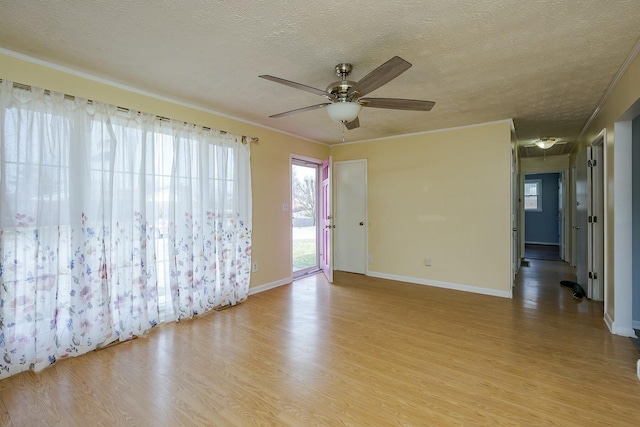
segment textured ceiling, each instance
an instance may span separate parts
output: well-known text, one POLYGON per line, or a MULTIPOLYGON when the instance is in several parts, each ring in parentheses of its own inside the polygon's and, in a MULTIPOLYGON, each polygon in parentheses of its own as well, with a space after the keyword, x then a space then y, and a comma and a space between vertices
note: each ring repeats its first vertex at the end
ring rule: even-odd
MULTIPOLYGON (((261 74, 269 74, 322 89, 335 80, 334 65, 348 61, 355 67, 349 79, 358 80, 396 54, 412 63, 413 67, 369 96, 432 100, 437 104, 430 113, 366 108, 360 113, 360 128, 344 133, 347 142, 454 127, 513 118, 519 140, 524 144, 537 137, 550 136, 573 142, 640 37, 640 0, 525 1, 519 0, 438 0, 264 1, 148 0, 144 1, 4 0, 0 3, 0 47, 124 84, 331 145, 343 141, 342 128, 321 109, 276 119, 267 116, 325 101, 322 97, 257 78, 261 74)), ((522 149, 526 156, 541 154, 541 149, 522 149)))

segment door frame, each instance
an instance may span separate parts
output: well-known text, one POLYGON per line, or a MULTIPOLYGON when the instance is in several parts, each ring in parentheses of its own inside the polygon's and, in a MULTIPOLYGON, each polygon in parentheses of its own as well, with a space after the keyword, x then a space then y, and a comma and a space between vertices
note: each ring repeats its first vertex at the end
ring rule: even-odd
MULTIPOLYGON (((520 176, 520 194, 524 196, 524 186, 527 175, 549 174, 554 173, 559 174, 559 179, 562 179, 562 207, 559 206, 559 212, 562 211, 562 217, 560 221, 562 227, 560 241, 564 235, 565 250, 560 254, 562 261, 568 262, 568 252, 566 246, 568 231, 568 223, 567 218, 568 212, 572 211, 574 207, 569 205, 568 189, 570 184, 567 178, 569 176, 568 169, 563 169, 551 168, 549 169, 521 170, 519 174, 520 176)), ((525 253, 525 236, 526 226, 524 202, 520 203, 520 225, 521 253, 523 257, 525 253)))
POLYGON ((511 248, 511 253, 512 257, 511 264, 512 273, 511 282, 511 288, 513 289, 515 285, 515 277, 519 270, 521 263, 521 257, 519 241, 519 235, 518 231, 520 226, 519 223, 520 190, 518 176, 518 164, 517 149, 515 144, 512 144, 511 151, 511 225, 512 229, 511 248))
MULTIPOLYGON (((632 337, 636 335, 633 326, 633 288, 632 284, 633 276, 632 251, 633 249, 631 229, 632 225, 632 149, 633 142, 632 131, 632 120, 640 114, 640 98, 614 123, 615 142, 613 146, 613 191, 615 195, 613 199, 614 220, 615 226, 613 232, 613 236, 609 236, 609 231, 605 226, 605 240, 613 237, 613 250, 615 254, 615 262, 613 268, 614 289, 610 289, 610 285, 605 276, 605 310, 604 319, 610 331, 615 334, 632 337), (608 301, 612 295, 614 301, 608 301)), ((608 245, 605 244, 605 270, 608 265, 608 245)), ((604 203, 609 203, 606 195, 604 203)))
POLYGON ((577 179, 577 171, 575 163, 570 169, 571 195, 569 207, 570 207, 571 223, 571 229, 569 238, 571 242, 571 253, 570 264, 573 268, 577 266, 577 212, 576 206, 577 200, 575 188, 575 183, 577 179))
POLYGON ((577 173, 574 185, 574 191, 576 195, 576 223, 575 221, 577 255, 576 262, 576 282, 582 285, 587 294, 590 299, 590 291, 591 283, 589 277, 591 252, 590 245, 590 235, 588 218, 590 214, 590 197, 589 193, 590 179, 590 169, 588 165, 590 161, 590 147, 585 147, 576 154, 575 164, 577 173))
POLYGON ((606 189, 604 182, 604 178, 606 175, 606 150, 604 150, 604 141, 606 141, 606 129, 603 129, 593 140, 589 148, 591 149, 590 158, 598 161, 594 171, 593 167, 588 175, 590 178, 587 188, 588 192, 588 216, 599 217, 595 223, 599 225, 595 227, 593 222, 589 223, 588 230, 589 271, 593 271, 597 272, 597 277, 589 280, 590 297, 596 300, 604 301, 606 294, 605 286, 607 271, 606 250, 604 242, 604 238, 607 232, 607 216, 605 207, 607 198, 606 189), (594 233, 594 232, 598 227, 600 232, 594 233))
POLYGON ((321 244, 320 225, 321 202, 320 198, 321 182, 321 175, 320 168, 322 164, 322 160, 290 153, 289 170, 289 180, 290 228, 290 262, 292 277, 295 280, 310 274, 315 274, 321 271, 320 248, 321 244), (310 166, 315 164, 316 170, 316 204, 315 208, 316 212, 316 259, 317 263, 315 268, 313 267, 293 272, 293 189, 292 172, 295 162, 304 163, 310 166))
POLYGON ((333 164, 332 157, 328 156, 322 163, 320 167, 320 174, 319 185, 320 191, 319 216, 321 220, 319 223, 321 237, 319 242, 321 246, 320 261, 320 267, 329 283, 333 283, 334 272, 333 259, 334 255, 333 242, 333 230, 335 227, 333 216, 333 164))

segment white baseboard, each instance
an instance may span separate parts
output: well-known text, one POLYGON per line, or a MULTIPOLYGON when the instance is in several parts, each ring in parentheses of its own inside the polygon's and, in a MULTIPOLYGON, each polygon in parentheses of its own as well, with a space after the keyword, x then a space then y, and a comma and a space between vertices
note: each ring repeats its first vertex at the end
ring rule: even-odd
POLYGON ((367 275, 373 277, 410 283, 461 291, 506 298, 512 299, 512 290, 503 291, 499 290, 468 285, 458 284, 412 277, 401 276, 378 272, 368 270, 367 275))
POLYGON ((613 333, 613 321, 610 316, 609 313, 605 313, 604 316, 604 321, 610 332, 613 333))
POLYGON ((560 246, 560 244, 556 242, 555 243, 549 242, 528 241, 525 241, 525 244, 539 245, 554 246, 560 246))
POLYGON ((611 326, 611 329, 610 327, 612 333, 617 335, 629 337, 636 337, 635 331, 632 327, 619 325, 614 321, 611 326))
POLYGON ((292 277, 288 277, 280 280, 261 285, 256 286, 249 289, 249 295, 252 295, 269 290, 280 286, 292 283, 293 279, 292 277))

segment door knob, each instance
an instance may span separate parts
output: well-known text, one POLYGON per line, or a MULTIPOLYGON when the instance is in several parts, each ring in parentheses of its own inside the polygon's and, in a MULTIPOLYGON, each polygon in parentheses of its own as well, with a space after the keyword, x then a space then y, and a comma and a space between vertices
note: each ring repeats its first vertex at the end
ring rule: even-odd
POLYGON ((361 226, 365 225, 363 224, 365 223, 361 221, 359 224, 361 226))

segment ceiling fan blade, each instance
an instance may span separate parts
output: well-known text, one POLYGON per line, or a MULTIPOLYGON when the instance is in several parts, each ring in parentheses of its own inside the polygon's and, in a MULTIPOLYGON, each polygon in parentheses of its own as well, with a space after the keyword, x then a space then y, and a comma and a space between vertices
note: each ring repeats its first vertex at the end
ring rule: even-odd
POLYGON ((355 119, 350 122, 345 123, 345 127, 349 130, 355 129, 359 127, 360 126, 359 119, 357 116, 355 119))
POLYGON ((258 77, 268 80, 285 85, 291 87, 302 90, 325 97, 332 100, 336 97, 326 91, 284 79, 269 75, 261 75, 258 77))
POLYGON ((360 80, 348 90, 347 95, 349 97, 355 93, 359 96, 363 96, 382 86, 395 78, 404 72, 412 66, 412 64, 397 56, 396 56, 378 67, 360 80))
POLYGON ((326 106, 331 104, 329 103, 320 103, 322 104, 318 104, 301 108, 292 110, 285 112, 269 116, 271 118, 277 118, 299 113, 316 109, 325 107, 326 106))
POLYGON ((364 98, 359 100, 364 107, 382 108, 403 110, 422 111, 430 111, 435 104, 435 102, 429 101, 395 98, 364 98))

